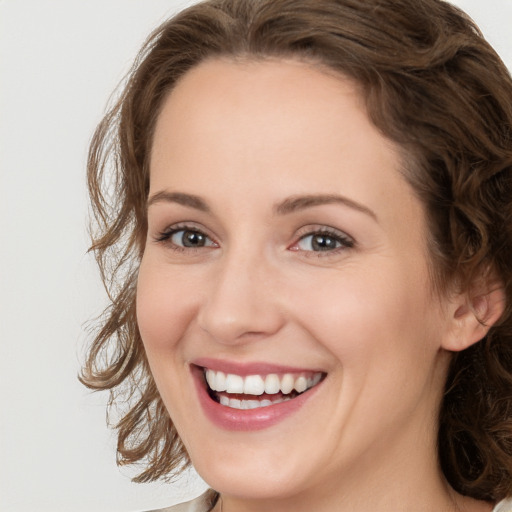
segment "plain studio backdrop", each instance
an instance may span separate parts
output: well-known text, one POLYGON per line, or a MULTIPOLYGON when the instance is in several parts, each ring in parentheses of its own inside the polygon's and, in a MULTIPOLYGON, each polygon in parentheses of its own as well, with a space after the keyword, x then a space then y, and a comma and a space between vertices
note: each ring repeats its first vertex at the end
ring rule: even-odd
MULTIPOLYGON (((129 477, 135 473, 115 465, 115 439, 105 426, 106 394, 91 394, 76 381, 86 335, 84 327, 88 319, 101 311, 105 298, 92 257, 87 254, 88 243, 86 221, 88 208, 85 181, 85 166, 88 143, 110 95, 128 69, 135 54, 150 31, 170 15, 193 2, 183 0, 0 0, 0 281, 1 285, 0 310, 0 507, 3 512, 76 512, 135 512, 169 505, 200 494, 206 485, 191 471, 175 484, 132 484, 129 477)), ((511 69, 512 65, 512 0, 459 0, 455 3, 469 12, 511 69)))

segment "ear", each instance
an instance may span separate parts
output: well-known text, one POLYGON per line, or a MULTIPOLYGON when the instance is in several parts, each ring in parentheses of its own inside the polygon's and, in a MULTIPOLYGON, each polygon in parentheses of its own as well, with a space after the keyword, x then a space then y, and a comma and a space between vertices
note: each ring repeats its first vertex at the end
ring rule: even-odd
POLYGON ((452 298, 450 310, 452 328, 448 330, 442 344, 443 348, 450 351, 461 351, 483 339, 493 325, 499 320, 505 309, 506 296, 502 284, 496 280, 487 281, 486 286, 473 287, 472 292, 461 293, 452 298))

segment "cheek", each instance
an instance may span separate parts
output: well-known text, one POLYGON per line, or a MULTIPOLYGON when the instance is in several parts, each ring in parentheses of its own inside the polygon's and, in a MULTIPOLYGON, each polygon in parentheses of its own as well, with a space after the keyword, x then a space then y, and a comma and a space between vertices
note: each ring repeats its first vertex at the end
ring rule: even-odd
POLYGON ((304 326, 309 325, 309 332, 332 354, 332 376, 340 385, 341 393, 332 399, 331 409, 334 417, 345 417, 347 411, 362 420, 354 423, 355 427, 353 434, 355 439, 364 431, 372 432, 372 437, 381 428, 394 428, 397 417, 407 418, 420 403, 430 404, 432 399, 437 397, 431 385, 437 361, 439 332, 441 327, 425 281, 420 273, 401 265, 387 267, 379 266, 380 272, 347 272, 338 282, 332 281, 329 293, 310 295, 311 304, 308 310, 305 300, 300 315, 304 326), (321 307, 310 308, 313 302, 322 303, 321 307), (376 421, 368 423, 370 417, 376 421))
POLYGON ((165 264, 163 265, 151 256, 141 262, 137 286, 137 322, 151 371, 162 399, 177 428, 192 412, 182 407, 183 390, 187 385, 186 377, 189 373, 180 371, 185 365, 180 341, 189 326, 191 319, 194 315, 195 307, 190 301, 194 294, 184 293, 187 288, 183 277, 178 273, 171 272, 172 268, 165 264))
POLYGON ((426 350, 425 341, 432 330, 434 321, 425 273, 405 265, 375 265, 378 270, 373 271, 368 265, 351 269, 337 275, 332 275, 324 282, 310 288, 310 294, 294 293, 299 302, 296 316, 301 319, 302 325, 338 359, 345 364, 360 363, 368 367, 372 359, 387 359, 394 358, 397 362, 409 358, 415 358, 426 350))
POLYGON ((140 269, 137 286, 137 320, 141 336, 150 360, 153 355, 160 355, 174 348, 185 331, 195 313, 194 293, 184 293, 188 289, 194 290, 192 281, 188 275, 184 284, 185 277, 177 273, 172 273, 167 265, 161 265, 148 259, 143 259, 140 269))

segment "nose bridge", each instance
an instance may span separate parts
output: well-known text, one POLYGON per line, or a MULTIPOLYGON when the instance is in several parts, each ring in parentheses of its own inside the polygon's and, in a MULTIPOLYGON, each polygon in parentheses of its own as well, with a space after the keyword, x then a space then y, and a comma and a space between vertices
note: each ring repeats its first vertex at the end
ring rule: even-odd
POLYGON ((198 315, 199 325, 220 343, 234 343, 274 333, 280 328, 282 321, 281 313, 277 305, 277 298, 273 284, 276 270, 261 251, 246 246, 244 247, 234 247, 222 255, 217 263, 212 280, 206 288, 207 292, 198 315))

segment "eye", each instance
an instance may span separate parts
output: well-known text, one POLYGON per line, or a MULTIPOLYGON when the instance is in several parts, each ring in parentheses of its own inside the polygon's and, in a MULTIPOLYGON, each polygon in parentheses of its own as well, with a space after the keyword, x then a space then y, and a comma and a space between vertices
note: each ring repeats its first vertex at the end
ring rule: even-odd
POLYGON ((308 235, 300 239, 297 245, 299 249, 304 250, 311 251, 329 251, 341 247, 341 242, 332 236, 321 233, 316 234, 308 235))
POLYGON ((177 231, 170 237, 170 241, 175 245, 189 248, 202 247, 212 244, 208 237, 202 233, 198 231, 185 229, 180 229, 182 230, 177 231))
POLYGON ((181 226, 179 227, 171 228, 160 234, 156 240, 158 242, 166 242, 172 247, 177 250, 183 250, 207 247, 217 247, 217 244, 207 235, 201 231, 191 227, 181 226))
POLYGON ((311 252, 336 252, 341 249, 354 247, 354 241, 344 233, 332 230, 322 229, 314 232, 310 232, 300 237, 298 241, 290 248, 291 250, 311 252))

